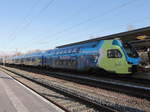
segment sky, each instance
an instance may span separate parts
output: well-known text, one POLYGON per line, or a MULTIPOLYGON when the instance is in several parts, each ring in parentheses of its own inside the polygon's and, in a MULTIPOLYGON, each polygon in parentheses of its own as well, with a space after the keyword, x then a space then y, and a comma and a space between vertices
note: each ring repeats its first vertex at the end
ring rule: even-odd
POLYGON ((149 4, 150 4, 150 0, 0 0, 0 54, 9 54, 17 52, 25 52, 36 49, 46 50, 47 49, 51 49, 61 45, 90 39, 95 38, 126 31, 130 28, 132 29, 136 29, 145 27, 150 26, 150 12, 149 14, 150 9, 149 4))

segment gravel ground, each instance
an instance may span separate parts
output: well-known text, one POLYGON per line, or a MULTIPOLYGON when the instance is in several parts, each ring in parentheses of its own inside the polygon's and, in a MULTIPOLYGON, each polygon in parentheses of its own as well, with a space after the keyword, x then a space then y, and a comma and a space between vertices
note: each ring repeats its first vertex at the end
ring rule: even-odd
MULTIPOLYGON (((77 90, 87 94, 88 95, 95 97, 97 97, 99 101, 103 102, 101 103, 106 103, 110 105, 123 106, 129 109, 128 111, 145 111, 150 112, 150 101, 147 99, 143 99, 129 96, 124 94, 111 91, 110 91, 103 89, 91 87, 84 85, 79 84, 64 80, 51 77, 47 76, 40 75, 40 74, 33 73, 29 72, 31 73, 25 71, 12 68, 9 68, 9 69, 21 72, 23 74, 28 74, 30 76, 45 80, 45 81, 50 82, 57 84, 60 84, 58 85, 62 86, 73 89, 73 90, 77 90)), ((68 103, 69 105, 71 104, 69 103, 68 103)), ((39 88, 38 86, 37 88, 39 88)))
MULTIPOLYGON (((7 71, 4 72, 9 73, 9 75, 13 77, 17 80, 24 84, 35 91, 42 96, 43 96, 49 100, 60 105, 71 112, 98 112, 98 110, 97 109, 92 107, 93 106, 87 105, 82 103, 77 100, 73 99, 69 97, 59 93, 53 90, 48 89, 38 84, 24 78, 15 74, 11 73, 7 71)), ((3 69, 2 71, 4 71, 3 69)))

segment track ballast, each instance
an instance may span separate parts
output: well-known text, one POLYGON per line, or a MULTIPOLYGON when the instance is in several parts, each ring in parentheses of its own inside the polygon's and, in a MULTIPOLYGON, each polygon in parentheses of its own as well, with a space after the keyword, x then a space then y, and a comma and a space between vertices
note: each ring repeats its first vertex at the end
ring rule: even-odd
MULTIPOLYGON (((114 112, 114 110, 125 112, 128 110, 129 111, 138 111, 138 108, 137 110, 133 108, 128 107, 124 107, 120 105, 113 103, 115 104, 103 100, 102 102, 101 97, 100 99, 98 95, 97 97, 95 93, 93 97, 93 93, 91 94, 89 94, 89 89, 87 94, 84 89, 84 91, 76 91, 79 90, 72 87, 68 88, 70 87, 66 86, 68 87, 62 86, 61 87, 59 83, 58 86, 56 82, 49 83, 51 82, 47 80, 42 78, 38 78, 36 77, 35 79, 35 76, 33 77, 30 75, 19 73, 15 71, 10 70, 12 71, 10 72, 14 72, 14 73, 22 76, 26 78, 28 78, 28 79, 40 84, 41 86, 41 83, 44 87, 45 86, 49 88, 52 88, 58 90, 59 90, 59 91, 72 96, 77 98, 81 100, 83 100, 90 103, 94 103, 92 104, 97 106, 95 107, 106 106, 107 108, 111 108, 114 112)), ((79 81, 79 78, 82 78, 78 76, 77 75, 78 81, 79 83, 80 81, 81 80, 84 82, 81 83, 85 82, 83 80, 84 79, 80 79, 79 81)), ((97 87, 99 87, 99 85, 103 86, 107 86, 105 84, 101 84, 105 82, 101 82, 97 87)), ((92 82, 92 81, 90 82, 94 85, 92 86, 99 84, 96 82, 92 82)), ((56 77, 56 72, 55 74, 53 73, 51 73, 52 77, 54 74, 56 77)), ((72 79, 77 80, 77 79, 76 79, 72 77, 72 79)), ((88 82, 90 81, 85 81, 88 82)), ((89 78, 88 80, 90 80, 89 78)))

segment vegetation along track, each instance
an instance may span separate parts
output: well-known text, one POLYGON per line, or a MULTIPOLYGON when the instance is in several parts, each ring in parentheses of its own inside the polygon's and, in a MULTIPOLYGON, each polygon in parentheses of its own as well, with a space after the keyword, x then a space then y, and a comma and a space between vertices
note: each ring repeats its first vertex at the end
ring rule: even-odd
MULTIPOLYGON (((60 92, 63 93, 68 94, 66 95, 74 97, 81 100, 80 101, 84 102, 83 105, 85 102, 89 105, 93 104, 91 105, 94 107, 98 107, 94 109, 98 109, 95 111, 99 111, 99 110, 100 109, 104 109, 100 111, 116 111, 127 112, 125 111, 131 112, 135 111, 139 112, 144 111, 150 111, 150 104, 149 100, 128 96, 127 95, 113 92, 98 88, 91 87, 84 85, 79 84, 75 84, 75 83, 60 79, 58 79, 50 77, 24 71, 15 69, 13 68, 9 68, 7 67, 6 69, 14 73, 22 76, 28 79, 44 86, 60 92), (109 109, 111 110, 108 110, 109 109)), ((78 105, 77 108, 79 107, 78 105)), ((4 66, 3 68, 4 70, 4 66)))

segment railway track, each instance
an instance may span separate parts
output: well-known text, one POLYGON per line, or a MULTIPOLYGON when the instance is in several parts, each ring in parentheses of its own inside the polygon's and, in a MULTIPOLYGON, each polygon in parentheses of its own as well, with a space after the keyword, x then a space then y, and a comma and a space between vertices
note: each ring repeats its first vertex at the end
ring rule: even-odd
POLYGON ((67 71, 65 70, 66 71, 58 70, 54 70, 56 69, 52 70, 48 69, 46 71, 45 67, 44 69, 40 68, 37 69, 36 67, 32 67, 14 66, 9 65, 9 67, 17 68, 31 72, 37 72, 46 75, 53 74, 57 74, 59 76, 63 74, 66 74, 62 76, 66 76, 65 75, 68 77, 70 76, 74 76, 74 77, 78 75, 79 76, 84 76, 82 77, 86 76, 90 77, 92 79, 100 79, 109 80, 107 79, 114 81, 121 81, 127 83, 131 82, 136 84, 137 83, 142 84, 144 86, 150 86, 150 80, 148 79, 143 79, 136 77, 134 77, 134 74, 127 76, 128 75, 124 75, 120 76, 122 75, 111 74, 106 72, 100 73, 102 72, 94 72, 96 73, 88 72, 82 72, 84 73, 78 72, 67 71), (67 74, 69 75, 66 75, 67 74))
MULTIPOLYGON (((9 70, 5 68, 7 71, 3 71, 6 73, 10 75, 12 73, 16 74, 14 75, 16 76, 12 75, 11 76, 18 80, 19 79, 15 78, 17 76, 18 78, 18 75, 28 80, 25 81, 29 84, 25 84, 27 86, 49 100, 67 112, 97 112, 101 111, 106 112, 119 112, 117 110, 104 105, 98 104, 98 102, 94 102, 89 99, 88 100, 84 98, 83 98, 81 93, 76 93, 78 95, 75 95, 75 93, 70 91, 64 88, 57 86, 59 85, 47 83, 42 80, 40 80, 37 78, 32 77, 28 77, 22 74, 17 73, 13 71, 9 70), (43 87, 42 88, 44 87, 44 91, 47 91, 47 93, 43 92, 45 93, 40 92, 40 93, 36 90, 32 89, 34 88, 29 86, 32 82, 32 85, 36 86, 38 85, 33 84, 34 82, 39 85, 43 87), (54 96, 56 97, 53 97, 54 96)), ((21 80, 20 82, 24 84, 21 80)), ((40 87, 35 87, 38 88, 40 87)))
POLYGON ((89 74, 88 76, 85 74, 75 74, 67 73, 57 72, 49 71, 44 69, 40 69, 34 68, 30 69, 29 67, 25 68, 24 67, 20 69, 24 69, 28 71, 38 73, 49 76, 52 76, 56 78, 60 78, 65 80, 72 81, 77 83, 89 85, 90 86, 102 88, 110 90, 127 94, 138 97, 143 98, 145 98, 150 99, 150 95, 149 97, 150 91, 150 81, 148 80, 138 79, 130 77, 112 77, 111 75, 107 77, 101 77, 93 76, 89 74), (129 91, 126 91, 127 90, 129 91))
MULTIPOLYGON (((56 91, 59 91, 59 93, 67 94, 67 96, 75 97, 75 99, 78 99, 83 102, 85 103, 89 102, 87 103, 91 105, 97 110, 95 111, 109 111, 107 112, 116 111, 127 112, 134 111, 141 112, 142 110, 131 107, 125 106, 123 106, 118 103, 108 101, 108 98, 107 100, 104 98, 100 98, 100 95, 91 90, 87 89, 88 88, 84 89, 83 88, 81 89, 79 88, 74 86, 74 85, 69 86, 67 85, 59 84, 55 81, 51 81, 44 78, 46 76, 40 75, 42 76, 38 77, 34 75, 32 77, 31 73, 26 74, 15 70, 15 71, 11 69, 5 68, 5 70, 7 70, 16 74, 29 80, 37 83, 45 87, 53 89, 56 91), (102 109, 104 110, 101 110, 102 109)), ((147 108, 146 111, 149 110, 149 101, 146 105, 147 108)), ((65 82, 63 81, 63 83, 67 83, 65 82)), ((117 98, 120 100, 122 99, 117 98)), ((101 84, 102 86, 102 81, 101 84)), ((115 97, 114 95, 113 97, 115 97)))

